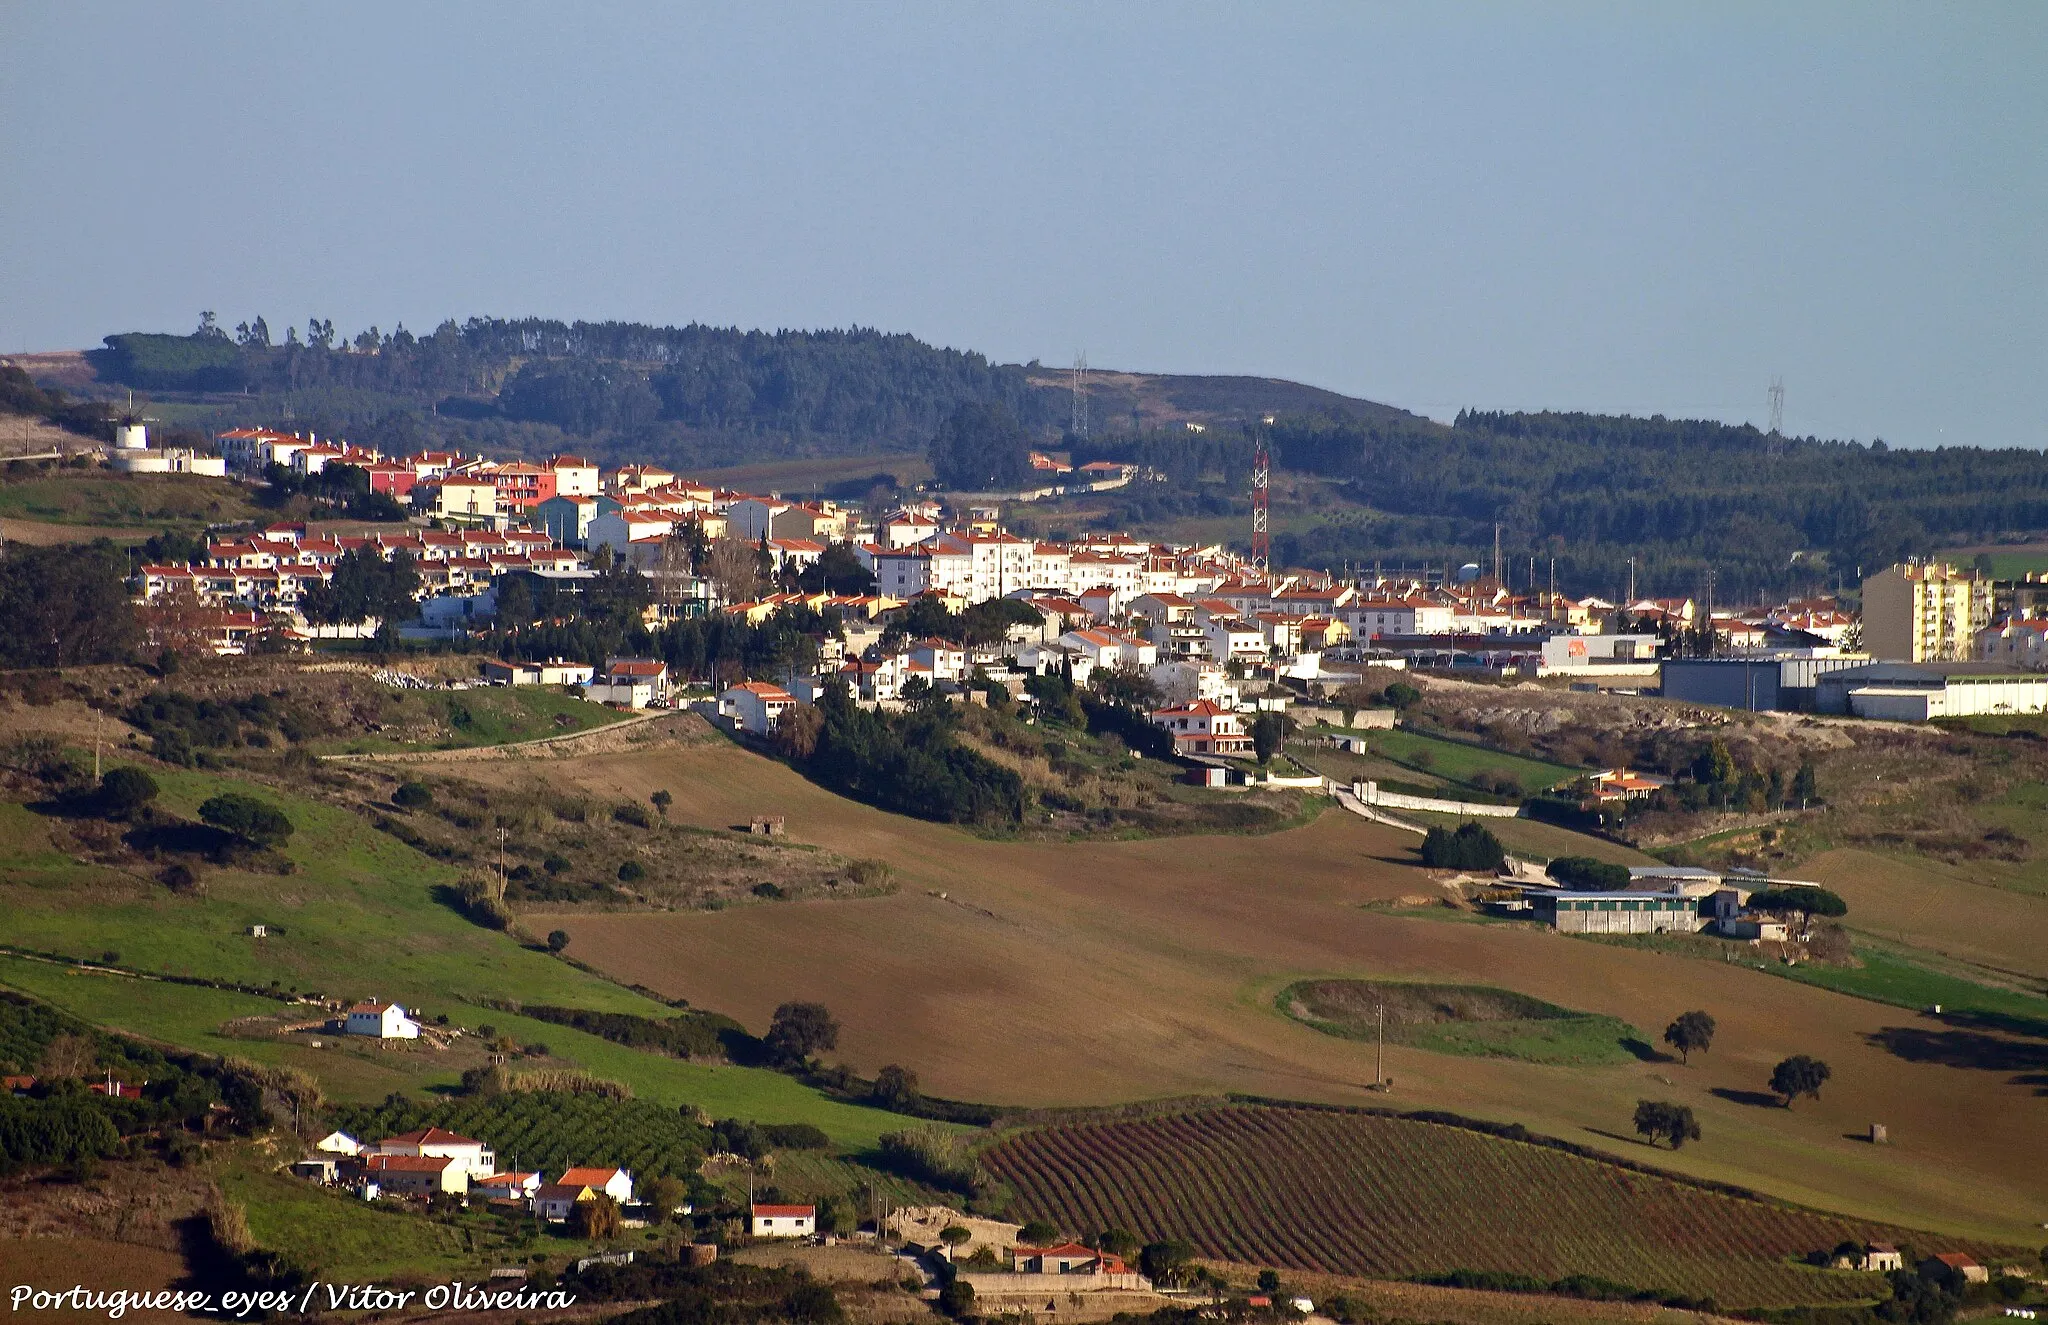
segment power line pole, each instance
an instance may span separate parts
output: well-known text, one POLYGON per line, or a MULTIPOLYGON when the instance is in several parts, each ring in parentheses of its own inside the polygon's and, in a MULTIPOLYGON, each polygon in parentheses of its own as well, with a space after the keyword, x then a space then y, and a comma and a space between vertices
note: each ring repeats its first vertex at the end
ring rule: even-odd
POLYGON ((1501 524, 1497 519, 1493 525, 1493 559, 1492 568, 1494 581, 1497 587, 1502 586, 1501 524))
POLYGON ((1782 436, 1784 392, 1783 377, 1773 376, 1767 391, 1769 422, 1768 434, 1773 440, 1782 436))
POLYGON ((1252 563, 1263 579, 1270 571, 1271 552, 1270 537, 1270 454, 1263 429, 1255 428, 1252 479, 1252 563))
POLYGON ((1078 351, 1070 374, 1072 399, 1071 430, 1075 436, 1086 439, 1089 431, 1089 421, 1086 377, 1088 369, 1085 351, 1078 351))

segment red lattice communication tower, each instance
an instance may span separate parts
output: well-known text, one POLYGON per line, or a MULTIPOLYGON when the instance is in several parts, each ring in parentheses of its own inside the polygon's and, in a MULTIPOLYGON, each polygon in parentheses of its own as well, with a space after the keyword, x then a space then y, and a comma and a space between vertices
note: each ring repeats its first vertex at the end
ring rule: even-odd
POLYGON ((1253 434, 1254 448, 1252 475, 1252 533, 1251 562, 1262 577, 1270 572, 1271 549, 1270 534, 1270 454, 1265 432, 1255 429, 1253 434))

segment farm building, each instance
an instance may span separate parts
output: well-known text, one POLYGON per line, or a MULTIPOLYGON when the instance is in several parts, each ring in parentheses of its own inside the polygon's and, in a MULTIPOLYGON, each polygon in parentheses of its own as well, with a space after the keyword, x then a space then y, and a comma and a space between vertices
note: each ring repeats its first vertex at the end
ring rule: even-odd
POLYGON ((485 1143, 436 1127, 429 1127, 382 1139, 364 1148, 365 1155, 420 1157, 452 1160, 460 1166, 469 1179, 481 1179, 495 1173, 495 1154, 485 1143))
POLYGON ((575 1185, 550 1184, 539 1187, 532 1195, 533 1213, 544 1221, 558 1223, 567 1221, 577 1204, 596 1200, 597 1193, 587 1186, 575 1185))
POLYGON ((388 1039, 416 1039, 420 1033, 418 1024, 407 1016, 402 1005, 376 1000, 369 1000, 352 1005, 348 1010, 344 1027, 346 1033, 388 1039))
POLYGON ((1532 895, 1532 908, 1537 919, 1567 933, 1617 933, 1692 932, 1698 928, 1698 902, 1680 892, 1579 892, 1563 890, 1541 890, 1532 895))
POLYGON ((1857 1268, 1872 1272, 1886 1273, 1904 1269, 1903 1257, 1895 1245, 1887 1243, 1867 1243, 1857 1268))
POLYGON ((383 1190, 396 1194, 429 1196, 442 1193, 462 1194, 468 1190, 470 1171, 460 1160, 450 1157, 397 1154, 375 1154, 363 1157, 364 1175, 380 1184, 383 1190))
POLYGON ((753 1204, 750 1208, 750 1234, 755 1237, 786 1238, 808 1237, 816 1233, 815 1207, 811 1205, 765 1204, 753 1204))
POLYGON ((1921 1269, 1931 1275, 1944 1272, 1959 1276, 1967 1283, 1983 1283, 1989 1280, 1988 1270, 1971 1256, 1958 1252, 1936 1253, 1922 1262, 1921 1269))
POLYGON ((622 1204, 629 1202, 633 1199, 633 1180, 630 1171, 614 1167, 573 1167, 564 1171, 556 1185, 563 1186, 585 1186, 622 1204))

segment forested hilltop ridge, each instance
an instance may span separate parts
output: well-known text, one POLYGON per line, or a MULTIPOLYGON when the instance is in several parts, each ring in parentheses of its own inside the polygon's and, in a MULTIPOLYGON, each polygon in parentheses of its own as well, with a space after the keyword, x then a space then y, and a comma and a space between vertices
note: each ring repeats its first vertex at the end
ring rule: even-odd
MULTIPOLYGON (((571 451, 614 463, 643 459, 692 471, 809 457, 894 457, 874 479, 931 450, 964 405, 1001 426, 1010 443, 1140 464, 1154 477, 1114 493, 1032 507, 1026 523, 1046 535, 1109 527, 1242 543, 1247 531, 1248 424, 1269 418, 1275 465, 1274 554, 1291 565, 1485 561, 1497 525, 1514 583, 1550 575, 1577 592, 1621 593, 1631 556, 1642 592, 1700 593, 1710 566, 1724 602, 1754 592, 1833 586, 1898 557, 2035 535, 2048 527, 2048 457, 2036 450, 1953 447, 1930 450, 1767 434, 1746 424, 1588 414, 1463 412, 1448 426, 1394 407, 1277 379, 1094 371, 1086 377, 1089 435, 1071 436, 1072 384, 1064 368, 1010 364, 872 329, 801 331, 485 318, 445 322, 428 335, 370 328, 348 338, 320 319, 277 335, 259 318, 227 330, 207 314, 191 335, 113 334, 69 375, 37 379, 107 401, 136 388, 167 423, 203 431, 238 425, 290 426, 402 453, 441 447, 534 456, 571 451)), ((842 497, 872 492, 865 470, 842 497)), ((990 472, 1014 475, 1022 455, 990 472)))

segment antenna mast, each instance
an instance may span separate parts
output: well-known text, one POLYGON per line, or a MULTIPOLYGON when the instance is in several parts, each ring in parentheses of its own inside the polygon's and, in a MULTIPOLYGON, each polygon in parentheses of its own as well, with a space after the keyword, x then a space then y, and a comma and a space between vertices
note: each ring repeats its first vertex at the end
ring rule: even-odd
POLYGON ((1076 437, 1087 438, 1089 430, 1089 419, 1086 376, 1088 369, 1085 351, 1078 351, 1070 374, 1070 384, 1072 396, 1071 430, 1076 437))
POLYGON ((1270 453, 1263 428, 1255 427, 1253 433, 1254 450, 1252 476, 1252 535, 1251 562, 1262 577, 1269 574, 1271 557, 1270 534, 1270 453))
POLYGON ((1784 389, 1782 377, 1773 376, 1767 391, 1769 420, 1768 435, 1774 438, 1782 436, 1784 389))

